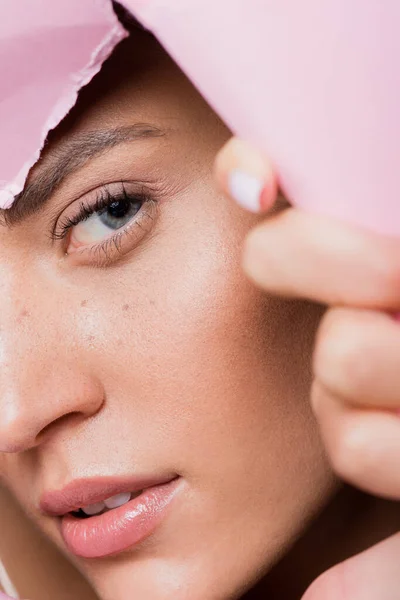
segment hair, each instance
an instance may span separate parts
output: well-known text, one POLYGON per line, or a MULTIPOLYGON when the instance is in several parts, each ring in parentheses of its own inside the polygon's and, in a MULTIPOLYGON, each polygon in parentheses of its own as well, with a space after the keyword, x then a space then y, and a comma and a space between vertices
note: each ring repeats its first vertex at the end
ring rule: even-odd
POLYGON ((113 8, 119 20, 128 32, 131 32, 138 29, 146 31, 148 30, 122 5, 117 0, 113 0, 113 8))

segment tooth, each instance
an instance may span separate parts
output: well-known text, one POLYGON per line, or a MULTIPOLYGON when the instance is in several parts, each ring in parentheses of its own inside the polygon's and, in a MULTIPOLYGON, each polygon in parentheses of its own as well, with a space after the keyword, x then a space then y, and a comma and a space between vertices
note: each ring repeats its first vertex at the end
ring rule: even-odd
POLYGON ((104 503, 107 508, 111 509, 119 507, 125 504, 130 501, 131 497, 131 493, 122 493, 117 495, 116 495, 105 500, 104 503))
POLYGON ((100 503, 93 504, 86 507, 82 508, 82 511, 87 515, 92 516, 97 514, 101 512, 105 509, 105 503, 103 502, 98 502, 100 503))

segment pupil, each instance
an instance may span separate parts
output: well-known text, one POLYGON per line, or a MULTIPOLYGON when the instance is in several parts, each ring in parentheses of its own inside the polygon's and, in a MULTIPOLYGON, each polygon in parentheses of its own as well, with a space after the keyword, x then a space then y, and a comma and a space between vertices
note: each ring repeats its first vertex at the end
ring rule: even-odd
POLYGON ((128 200, 119 200, 121 201, 116 201, 110 204, 107 211, 112 218, 119 219, 123 218, 130 210, 131 204, 128 200))
POLYGON ((98 213, 101 221, 108 229, 117 230, 124 226, 127 223, 139 212, 143 205, 143 200, 127 198, 113 201, 102 211, 98 213))

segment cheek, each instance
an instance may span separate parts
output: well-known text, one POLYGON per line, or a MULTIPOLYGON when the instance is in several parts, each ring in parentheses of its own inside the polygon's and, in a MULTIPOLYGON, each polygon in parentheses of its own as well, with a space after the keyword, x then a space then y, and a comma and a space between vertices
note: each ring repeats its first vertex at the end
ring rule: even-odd
MULTIPOLYGON (((186 565, 202 560, 205 574, 214 572, 220 554, 240 573, 254 568, 256 556, 265 568, 300 530, 330 493, 332 482, 308 403, 310 379, 309 364, 314 329, 319 318, 318 310, 300 304, 273 300, 258 292, 244 277, 239 266, 240 243, 224 246, 219 234, 208 232, 206 249, 193 231, 191 236, 181 238, 178 248, 165 247, 156 269, 141 268, 141 276, 133 282, 129 272, 99 308, 103 321, 96 339, 108 340, 101 352, 95 349, 97 372, 105 387, 109 405, 94 434, 108 440, 105 460, 111 461, 114 446, 119 447, 114 459, 130 456, 130 464, 137 464, 144 470, 172 471, 184 476, 190 491, 190 501, 168 525, 168 551, 186 565), (246 534, 246 544, 237 544, 244 530, 246 534), (293 331, 306 332, 293 338, 293 331), (220 549, 210 553, 212 546, 220 549)), ((197 580, 194 572, 187 581, 197 580)))
POLYGON ((147 464, 152 462, 194 478, 201 477, 207 487, 220 489, 223 473, 227 495, 237 483, 238 477, 248 477, 249 466, 260 490, 270 485, 271 477, 285 473, 285 481, 302 477, 303 470, 298 470, 299 448, 304 449, 302 460, 319 461, 320 447, 308 402, 310 378, 307 365, 310 359, 313 331, 318 320, 317 310, 298 304, 272 300, 255 290, 241 272, 240 259, 242 240, 248 225, 239 230, 228 212, 217 218, 205 209, 192 211, 190 219, 175 214, 169 235, 155 240, 130 266, 125 266, 88 306, 80 321, 81 337, 91 341, 90 360, 105 388, 108 401, 107 423, 109 431, 118 431, 124 439, 130 440, 136 457, 147 464), (305 330, 309 333, 293 339, 292 332, 305 330))

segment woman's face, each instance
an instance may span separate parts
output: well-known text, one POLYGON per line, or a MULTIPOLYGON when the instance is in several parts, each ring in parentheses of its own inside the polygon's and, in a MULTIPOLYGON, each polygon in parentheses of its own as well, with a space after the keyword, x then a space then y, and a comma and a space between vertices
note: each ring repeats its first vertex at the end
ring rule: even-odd
POLYGON ((234 206, 213 187, 212 160, 230 133, 148 34, 138 33, 133 40, 124 42, 98 78, 83 93, 79 104, 53 136, 23 195, 0 227, 0 463, 3 479, 33 519, 90 580, 103 600, 133 598, 205 600, 236 597, 267 570, 331 493, 333 485, 308 404, 310 351, 320 308, 265 296, 246 281, 240 267, 241 242, 256 219, 234 206), (146 488, 144 494, 124 507, 84 519, 67 514, 120 493, 146 488))

